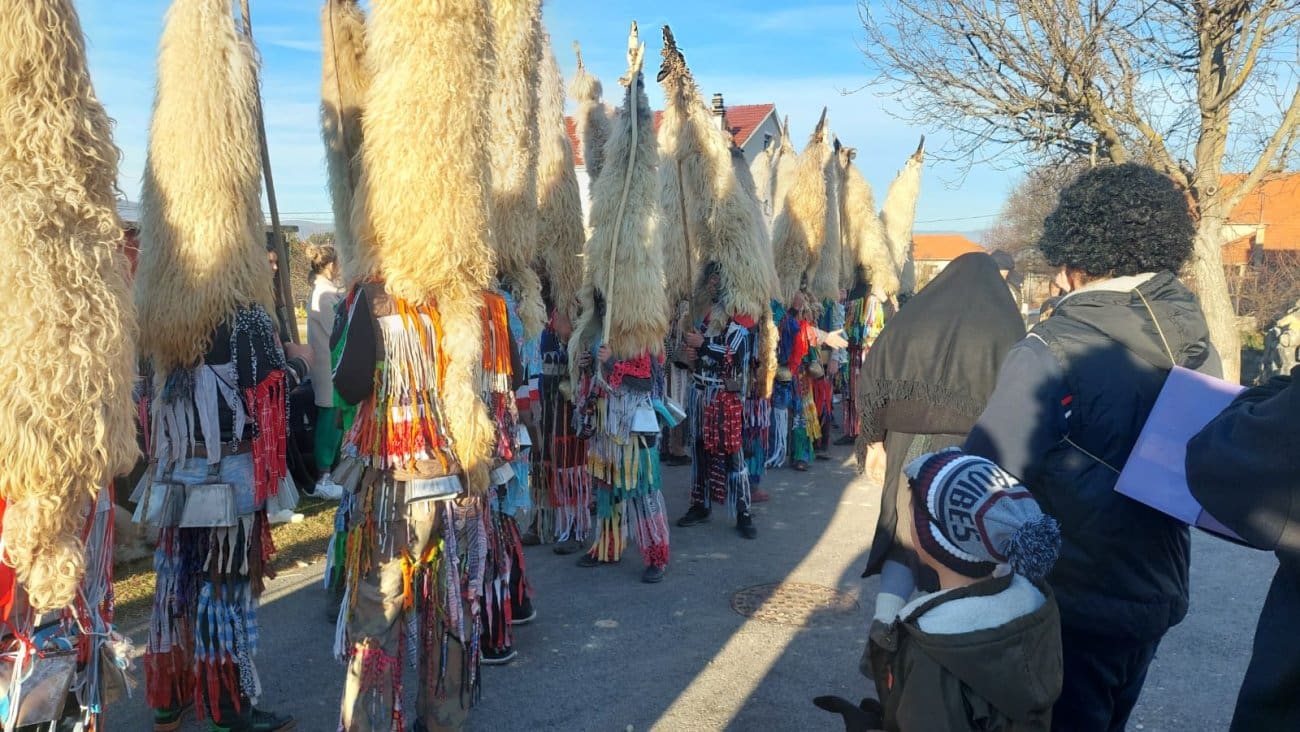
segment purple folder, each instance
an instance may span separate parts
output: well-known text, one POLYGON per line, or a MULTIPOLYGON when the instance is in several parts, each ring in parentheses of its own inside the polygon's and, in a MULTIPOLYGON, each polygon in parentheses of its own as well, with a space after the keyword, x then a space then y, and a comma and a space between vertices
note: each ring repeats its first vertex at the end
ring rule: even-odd
POLYGON ((1238 535, 1206 513, 1190 492, 1185 471, 1187 443, 1227 407, 1244 388, 1238 385, 1176 366, 1171 372, 1122 471, 1115 489, 1120 493, 1191 525, 1236 541, 1242 541, 1238 535))

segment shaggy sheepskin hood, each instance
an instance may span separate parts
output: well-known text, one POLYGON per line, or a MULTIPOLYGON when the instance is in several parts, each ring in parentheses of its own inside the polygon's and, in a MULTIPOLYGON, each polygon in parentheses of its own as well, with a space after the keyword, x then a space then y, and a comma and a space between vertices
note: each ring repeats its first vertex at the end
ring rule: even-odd
MULTIPOLYGON (((677 260, 696 259, 689 265, 696 281, 704 276, 703 267, 696 264, 716 263, 721 283, 719 303, 730 315, 741 314, 759 320, 770 315, 770 304, 776 278, 768 239, 756 199, 735 174, 730 135, 720 129, 704 101, 669 28, 664 26, 663 63, 658 77, 665 91, 665 107, 660 128, 660 176, 662 181, 669 170, 677 185, 661 188, 660 206, 663 214, 660 231, 664 233, 666 272, 680 268, 677 260), (669 243, 688 242, 681 250, 666 248, 669 243)), ((701 291, 700 282, 691 282, 691 290, 701 291)))
POLYGON ((257 304, 274 313, 273 278, 266 253, 265 229, 261 207, 262 168, 256 118, 258 99, 255 54, 248 37, 236 29, 231 0, 176 0, 167 14, 159 50, 157 86, 141 202, 141 249, 135 295, 140 313, 141 354, 152 361, 158 375, 197 363, 208 349, 215 329, 241 307, 257 304))
POLYGON ((351 283, 374 273, 373 251, 359 252, 355 243, 351 218, 360 173, 361 123, 362 105, 369 86, 369 75, 364 65, 365 45, 365 16, 357 0, 326 0, 322 13, 322 75, 321 132, 326 151, 325 157, 334 222, 334 242, 345 282, 351 283))
POLYGON ((446 0, 434 4, 404 0, 372 0, 365 62, 373 75, 363 120, 362 169, 355 220, 365 225, 361 237, 370 237, 387 293, 413 303, 436 303, 443 330, 443 351, 446 358, 442 403, 455 451, 473 492, 486 490, 488 465, 495 429, 479 396, 484 338, 481 314, 483 292, 493 285, 495 263, 489 227, 491 200, 489 107, 494 61, 491 37, 492 22, 485 0, 446 0))
MULTIPOLYGON (((842 218, 841 230, 845 248, 844 262, 851 270, 846 273, 851 280, 858 272, 870 284, 873 290, 887 297, 897 294, 899 287, 899 270, 886 243, 884 229, 876 210, 872 189, 854 162, 857 154, 856 149, 845 147, 840 150, 842 218)), ((850 281, 848 289, 853 289, 850 281)))
POLYGON ((894 262, 895 271, 899 273, 899 292, 915 293, 916 285, 912 238, 916 207, 919 195, 924 157, 924 137, 922 137, 917 150, 908 160, 889 187, 880 217, 885 232, 886 242, 894 262))
POLYGON ((594 187, 591 214, 593 230, 585 254, 585 275, 580 297, 583 313, 574 335, 577 351, 598 340, 607 318, 608 343, 616 358, 632 358, 645 353, 661 354, 668 329, 668 313, 664 297, 664 266, 657 233, 658 219, 657 151, 650 107, 646 97, 641 69, 644 47, 640 44, 634 23, 630 41, 627 92, 604 152, 604 167, 594 187))
POLYGON ((527 339, 539 336, 547 321, 540 280, 532 267, 537 244, 538 225, 537 210, 539 71, 542 55, 541 0, 494 0, 490 3, 493 19, 493 44, 497 57, 491 98, 492 110, 491 126, 492 197, 491 220, 492 240, 497 257, 497 276, 502 286, 514 296, 527 339))
POLYGON ((777 272, 781 288, 781 301, 787 304, 792 301, 796 292, 812 286, 821 252, 826 243, 835 219, 833 189, 834 151, 826 114, 825 109, 803 153, 799 156, 791 186, 785 197, 783 207, 773 225, 773 246, 777 272))
POLYGON ((36 611, 48 611, 69 606, 86 569, 81 535, 92 501, 113 476, 127 473, 138 459, 133 401, 136 323, 130 292, 122 229, 114 208, 119 154, 111 139, 111 121, 94 93, 86 60, 84 36, 72 0, 28 0, 3 4, 0 25, 6 30, 0 44, 0 154, 0 268, 6 275, 6 296, 0 300, 0 497, 7 503, 3 524, 5 557, 36 611))
POLYGON ((672 305, 693 291, 699 301, 709 269, 716 270, 720 281, 717 302, 695 303, 690 317, 698 323, 710 308, 716 307, 728 317, 747 316, 760 324, 759 341, 761 392, 767 394, 776 370, 776 333, 772 327, 771 300, 778 287, 767 230, 749 173, 728 134, 720 129, 704 101, 669 28, 664 26, 663 60, 658 78, 665 91, 665 108, 659 131, 660 149, 660 228, 672 305))
POLYGON ((576 133, 581 142, 584 167, 588 177, 589 194, 594 196, 595 185, 604 168, 605 149, 613 122, 613 111, 603 102, 603 84, 586 69, 579 45, 576 41, 573 45, 577 61, 577 68, 569 88, 569 93, 579 107, 574 117, 576 133))
POLYGON ((582 282, 583 266, 582 251, 586 241, 580 191, 575 171, 573 155, 564 117, 564 90, 560 71, 548 36, 544 34, 542 44, 543 57, 539 93, 539 148, 537 185, 538 211, 537 265, 544 278, 550 304, 572 319, 577 318, 577 295, 582 282))
POLYGON ((750 172, 756 187, 756 193, 761 205, 769 232, 784 206, 785 198, 793 181, 797 158, 797 153, 789 136, 789 122, 788 117, 781 124, 779 138, 767 147, 754 161, 750 168, 750 172))
POLYGON ((842 148, 838 139, 834 137, 831 146, 833 155, 825 171, 827 203, 825 218, 825 227, 815 266, 809 267, 810 292, 821 301, 838 301, 842 282, 844 268, 842 259, 844 250, 840 225, 842 210, 841 179, 843 171, 839 163, 839 152, 842 148))

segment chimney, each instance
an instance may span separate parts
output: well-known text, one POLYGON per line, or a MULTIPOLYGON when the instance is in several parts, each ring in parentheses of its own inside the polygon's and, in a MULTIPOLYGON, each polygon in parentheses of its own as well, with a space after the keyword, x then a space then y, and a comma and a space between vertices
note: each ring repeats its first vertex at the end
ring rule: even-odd
POLYGON ((720 130, 727 131, 726 112, 723 95, 719 92, 712 95, 712 112, 716 119, 720 130))

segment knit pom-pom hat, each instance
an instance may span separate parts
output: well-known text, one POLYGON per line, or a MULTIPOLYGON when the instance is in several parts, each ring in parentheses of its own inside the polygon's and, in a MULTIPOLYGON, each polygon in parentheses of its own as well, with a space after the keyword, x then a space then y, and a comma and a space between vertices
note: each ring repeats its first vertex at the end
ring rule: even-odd
POLYGON ((911 481, 913 516, 918 541, 928 554, 946 567, 966 577, 988 576, 999 562, 1009 564, 1014 571, 1032 580, 1041 580, 1049 573, 1058 556, 1061 542, 1059 528, 1055 519, 1042 513, 1036 501, 1016 479, 987 459, 964 454, 956 448, 920 457, 904 469, 911 481))

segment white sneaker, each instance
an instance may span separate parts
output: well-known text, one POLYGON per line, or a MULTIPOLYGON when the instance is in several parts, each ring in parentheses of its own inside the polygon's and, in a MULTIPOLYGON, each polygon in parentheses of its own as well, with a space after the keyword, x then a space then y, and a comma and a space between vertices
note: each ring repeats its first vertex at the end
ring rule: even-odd
POLYGON ((339 484, 333 481, 329 473, 324 473, 314 488, 312 494, 314 497, 327 500, 341 500, 345 489, 339 484))
POLYGON ((272 524, 293 523, 301 523, 304 519, 304 515, 296 512, 290 509, 284 509, 277 511, 268 513, 268 519, 272 524))

